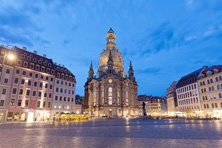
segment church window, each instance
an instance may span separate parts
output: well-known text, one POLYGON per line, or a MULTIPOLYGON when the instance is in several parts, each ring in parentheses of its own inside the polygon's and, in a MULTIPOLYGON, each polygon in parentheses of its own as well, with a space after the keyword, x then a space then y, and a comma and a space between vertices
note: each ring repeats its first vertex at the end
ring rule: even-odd
POLYGON ((120 93, 118 89, 117 94, 117 102, 119 106, 120 104, 120 93))
POLYGON ((109 87, 108 92, 108 104, 111 105, 112 105, 112 87, 109 87))
POLYGON ((126 105, 128 106, 129 105, 128 96, 128 91, 126 91, 126 105))
POLYGON ((101 100, 102 98, 101 103, 103 106, 104 102, 104 87, 102 87, 101 97, 102 95, 101 100))

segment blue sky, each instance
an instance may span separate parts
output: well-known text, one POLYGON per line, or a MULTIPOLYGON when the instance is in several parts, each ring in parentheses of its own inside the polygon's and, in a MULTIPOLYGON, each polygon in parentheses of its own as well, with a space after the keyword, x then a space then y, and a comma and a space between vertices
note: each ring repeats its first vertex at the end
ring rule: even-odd
POLYGON ((89 68, 91 60, 93 61, 94 71, 97 71, 100 54, 105 47, 106 43, 106 35, 111 24, 117 37, 116 40, 117 46, 122 54, 124 61, 124 67, 126 72, 128 72, 129 63, 131 59, 134 68, 136 79, 139 86, 138 90, 140 94, 165 95, 167 89, 173 81, 177 81, 183 76, 203 66, 209 66, 222 64, 222 0, 216 0, 136 0, 132 1, 118 0, 81 0, 59 1, 48 0, 46 1, 0 0, 0 44, 8 45, 8 44, 20 47, 26 46, 28 51, 37 50, 40 55, 45 54, 55 62, 63 64, 75 74, 77 81, 77 94, 84 95, 84 84, 87 78, 89 68))

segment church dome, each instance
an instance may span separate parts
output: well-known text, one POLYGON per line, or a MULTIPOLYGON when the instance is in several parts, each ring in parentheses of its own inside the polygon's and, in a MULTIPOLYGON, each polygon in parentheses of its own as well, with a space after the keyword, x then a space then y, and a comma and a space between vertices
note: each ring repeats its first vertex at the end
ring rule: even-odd
POLYGON ((113 68, 114 68, 116 73, 121 73, 121 77, 122 75, 124 78, 125 71, 124 73, 123 59, 121 54, 118 49, 116 49, 115 39, 116 37, 113 30, 112 29, 111 27, 106 37, 107 39, 106 49, 102 51, 101 55, 100 56, 99 63, 99 67, 98 72, 101 71, 105 72, 108 68, 107 61, 108 63, 108 59, 110 52, 111 49, 111 53, 113 58, 113 68))

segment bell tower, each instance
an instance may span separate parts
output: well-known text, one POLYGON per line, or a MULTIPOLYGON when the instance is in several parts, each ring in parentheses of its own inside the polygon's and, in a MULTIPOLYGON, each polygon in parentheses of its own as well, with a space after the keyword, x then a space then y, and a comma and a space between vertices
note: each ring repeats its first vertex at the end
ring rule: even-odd
POLYGON ((115 48, 116 48, 116 35, 115 35, 113 30, 112 27, 113 26, 111 26, 106 36, 107 40, 106 48, 112 48, 110 49, 115 48))
POLYGON ((92 64, 92 60, 91 62, 90 69, 88 73, 88 81, 92 80, 94 76, 94 72, 92 64))

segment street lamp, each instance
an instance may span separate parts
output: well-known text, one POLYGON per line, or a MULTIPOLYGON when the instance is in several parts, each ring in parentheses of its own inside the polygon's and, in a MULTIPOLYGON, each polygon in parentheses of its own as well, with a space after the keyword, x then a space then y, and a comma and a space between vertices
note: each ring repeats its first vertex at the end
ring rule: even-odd
MULTIPOLYGON (((10 52, 8 52, 8 55, 6 50, 1 52, 3 53, 1 54, 4 54, 2 65, 2 69, 1 73, 2 73, 4 69, 5 59, 8 57, 9 60, 12 60, 16 57, 10 52)), ((4 74, 1 74, 0 82, 2 82, 2 75, 4 74)), ((7 46, 8 48, 9 45, 7 46)), ((12 45, 10 45, 10 46, 11 46, 12 45)), ((6 48, 6 49, 7 49, 7 48, 6 48)))

